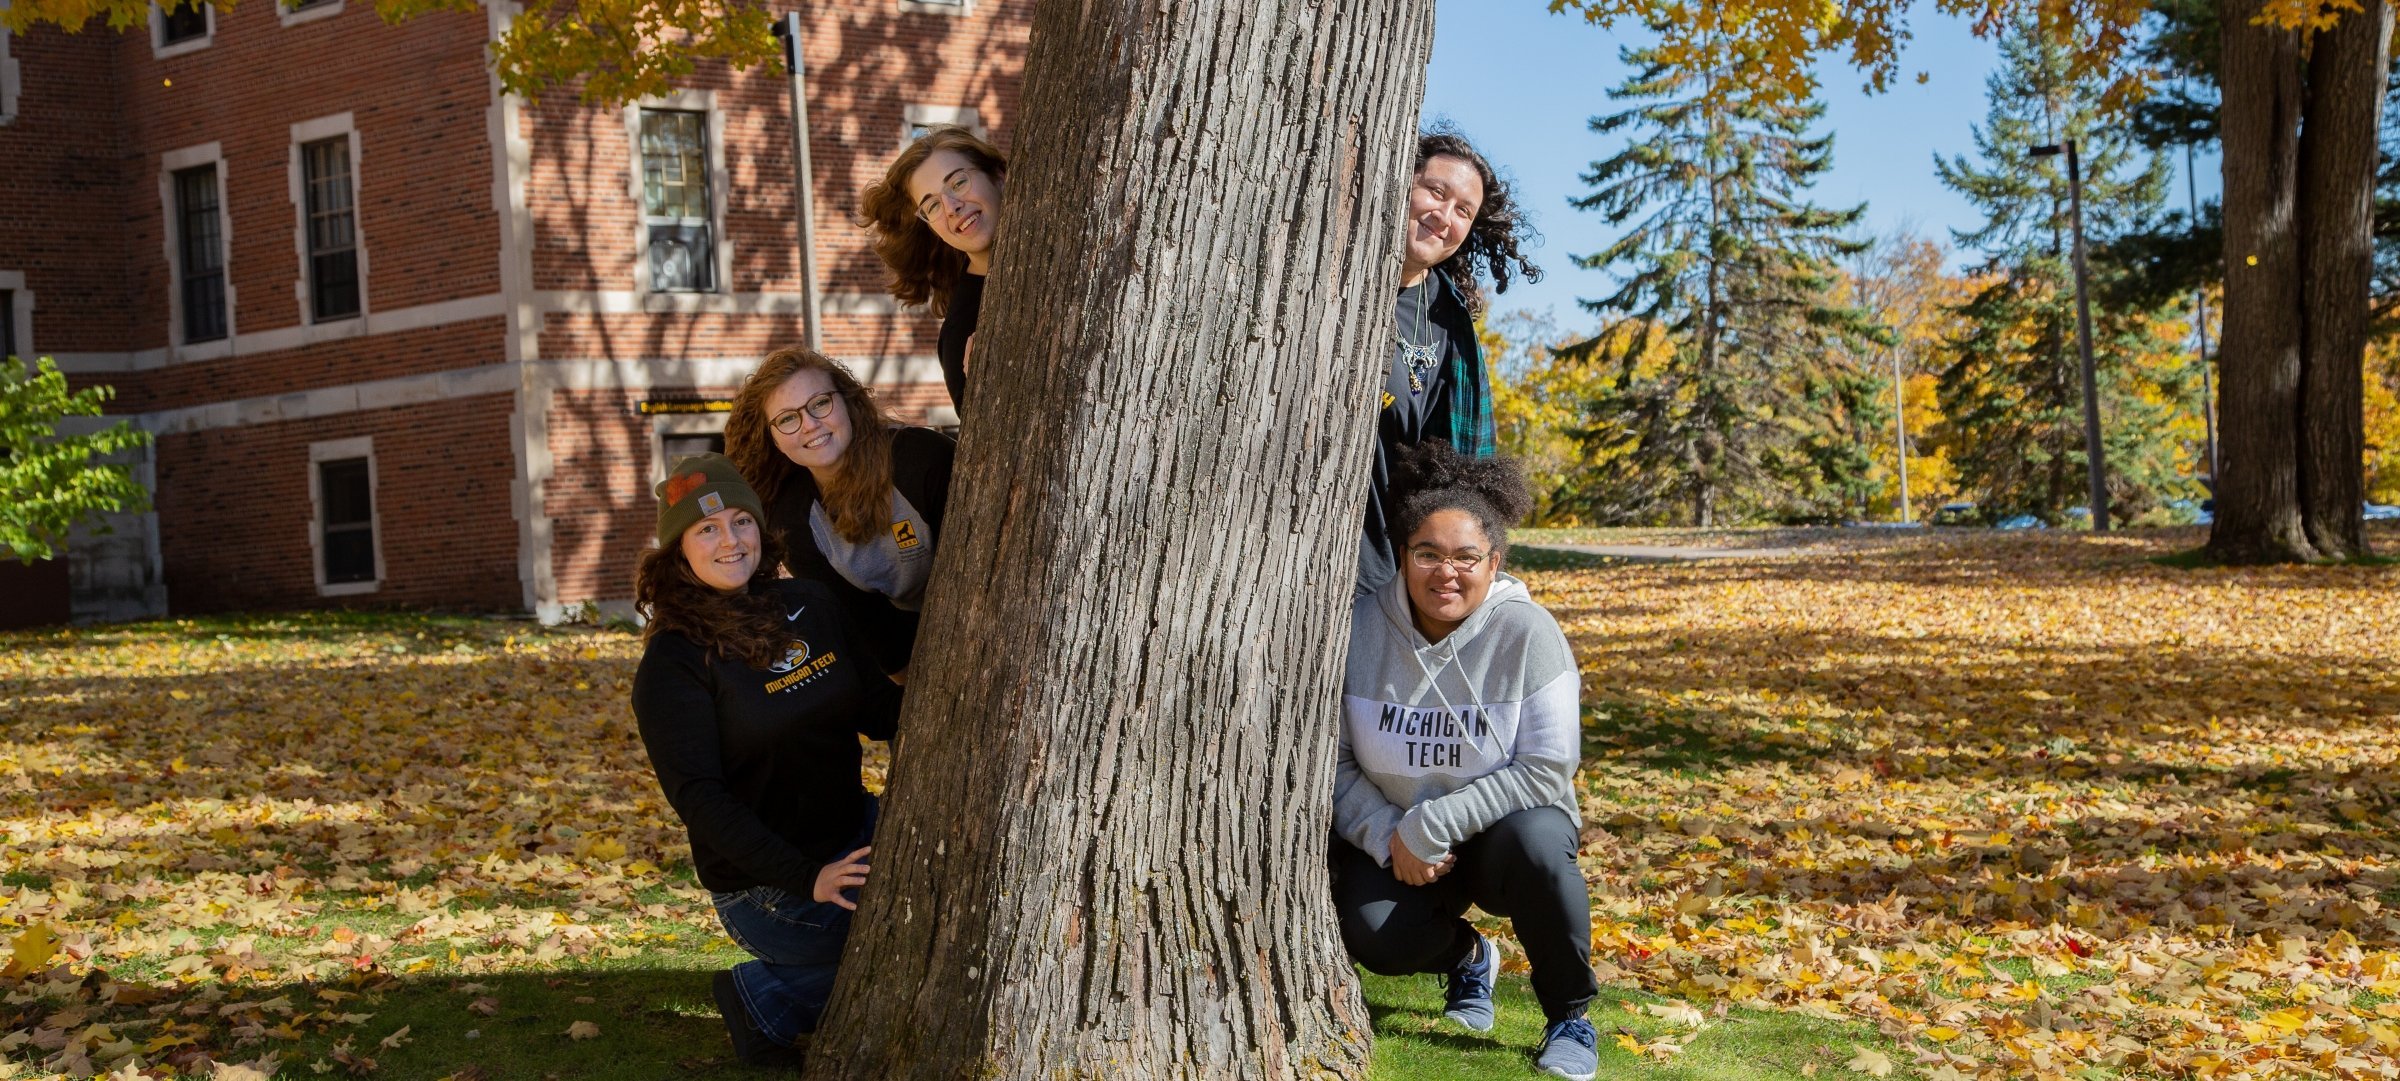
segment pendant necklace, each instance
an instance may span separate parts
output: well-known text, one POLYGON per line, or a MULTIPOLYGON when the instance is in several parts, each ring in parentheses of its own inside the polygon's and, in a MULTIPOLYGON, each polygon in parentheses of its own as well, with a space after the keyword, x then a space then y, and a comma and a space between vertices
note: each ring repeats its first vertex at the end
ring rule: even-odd
POLYGON ((1430 288, 1431 276, 1429 271, 1420 288, 1420 301, 1415 335, 1398 334, 1398 326, 1394 330, 1400 338, 1401 357, 1408 366, 1411 394, 1424 393, 1426 379, 1440 360, 1440 343, 1429 344, 1422 341, 1430 303, 1430 288))

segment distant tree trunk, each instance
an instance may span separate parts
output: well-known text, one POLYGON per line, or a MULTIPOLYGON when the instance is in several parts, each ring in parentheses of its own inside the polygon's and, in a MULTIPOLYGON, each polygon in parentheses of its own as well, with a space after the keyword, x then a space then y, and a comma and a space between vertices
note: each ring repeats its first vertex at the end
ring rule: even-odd
POLYGON ((2299 175, 2305 309, 2309 322, 2302 369, 2299 475, 2302 513, 2310 542, 2322 557, 2344 557, 2366 553, 2362 513, 2364 497, 2363 359, 2368 340, 2373 264, 2373 196, 2393 12, 2388 2, 2370 0, 2362 11, 2345 13, 2332 28, 2317 35, 2310 58, 2299 175))
POLYGON ((996 266, 971 376, 977 409, 964 437, 868 887, 825 1029, 809 1049, 809 1078, 1316 1078, 1362 1074, 1371 1022, 1336 934, 1325 874, 1338 697, 1380 370, 1388 362, 1405 193, 1434 22, 1432 0, 1259 0, 1233 7, 1188 0, 1043 0, 1036 11, 996 266))
POLYGON ((2371 267, 2369 207, 2393 14, 2384 0, 2373 0, 2318 36, 2308 57, 2300 34, 2256 23, 2263 0, 2221 0, 2226 294, 2219 358, 2222 462, 2209 550, 2231 562, 2294 561, 2362 553, 2363 424, 2360 383, 2371 267))

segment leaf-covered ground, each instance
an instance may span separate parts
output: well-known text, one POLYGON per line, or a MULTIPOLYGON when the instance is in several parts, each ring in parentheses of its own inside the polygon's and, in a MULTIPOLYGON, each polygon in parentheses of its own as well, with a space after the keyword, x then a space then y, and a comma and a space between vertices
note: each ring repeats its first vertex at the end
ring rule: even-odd
MULTIPOLYGON (((1525 552, 1520 564, 1575 639, 1587 673, 1586 866, 1594 888, 1605 1069, 1638 1076, 2400 1077, 2400 881, 2395 878, 2394 752, 2400 749, 2400 567, 2181 570, 2149 562, 2197 534, 2136 538, 1939 532, 1811 539, 1806 556, 1767 561, 1615 566, 1525 552)), ((708 1076, 729 1065, 703 973, 736 960, 696 886, 623 707, 636 645, 624 634, 467 619, 311 615, 172 622, 0 637, 0 1076, 708 1076)), ((1503 997, 1505 1047, 1441 1032, 1429 1022, 1430 981, 1370 981, 1385 1039, 1377 1074, 1483 1075, 1479 1061, 1523 1062, 1522 982, 1503 997)))
POLYGON ((1590 710, 1585 772, 1586 856, 1598 920, 1593 947, 1605 977, 1703 1005, 1726 1002, 1871 1021, 1898 1045, 1897 1067, 1931 1077, 2400 1077, 2400 882, 2395 757, 2400 754, 2400 566, 2175 570, 2150 559, 2201 540, 2197 532, 2106 537, 1936 531, 1897 542, 1887 532, 1786 560, 1627 566, 1536 574, 1534 586, 1578 644, 1590 710))

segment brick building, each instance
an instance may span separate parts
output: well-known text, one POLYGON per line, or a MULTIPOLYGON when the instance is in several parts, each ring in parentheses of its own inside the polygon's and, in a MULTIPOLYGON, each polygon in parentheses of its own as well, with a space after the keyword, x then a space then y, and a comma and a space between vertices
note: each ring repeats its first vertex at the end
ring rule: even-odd
MULTIPOLYGON (((147 31, 0 34, 0 333, 18 356, 53 355, 78 385, 113 385, 113 409, 156 435, 141 470, 155 507, 77 536, 67 563, 77 618, 355 604, 533 611, 546 617, 629 596, 632 566, 652 527, 650 487, 672 455, 712 445, 723 401, 760 356, 803 335, 788 80, 780 69, 704 69, 675 95, 622 107, 582 106, 568 90, 531 101, 500 93, 483 57, 515 4, 385 25, 367 0, 283 0, 153 19, 147 31)), ((933 355, 936 320, 891 301, 881 267, 850 220, 860 191, 913 131, 941 121, 977 126, 1005 146, 1021 76, 1031 0, 815 0, 803 5, 823 344, 876 385, 900 417, 939 425, 952 417, 933 355)))

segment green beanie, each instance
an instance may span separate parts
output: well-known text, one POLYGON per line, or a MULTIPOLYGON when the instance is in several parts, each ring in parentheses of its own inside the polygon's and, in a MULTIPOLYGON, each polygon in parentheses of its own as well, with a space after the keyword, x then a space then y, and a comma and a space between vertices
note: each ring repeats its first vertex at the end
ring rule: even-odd
POLYGON ((653 489, 659 500, 657 535, 661 549, 676 547, 685 531, 703 518, 731 507, 749 510, 764 525, 765 515, 760 499, 731 461, 722 454, 706 453, 677 460, 668 477, 653 489))

